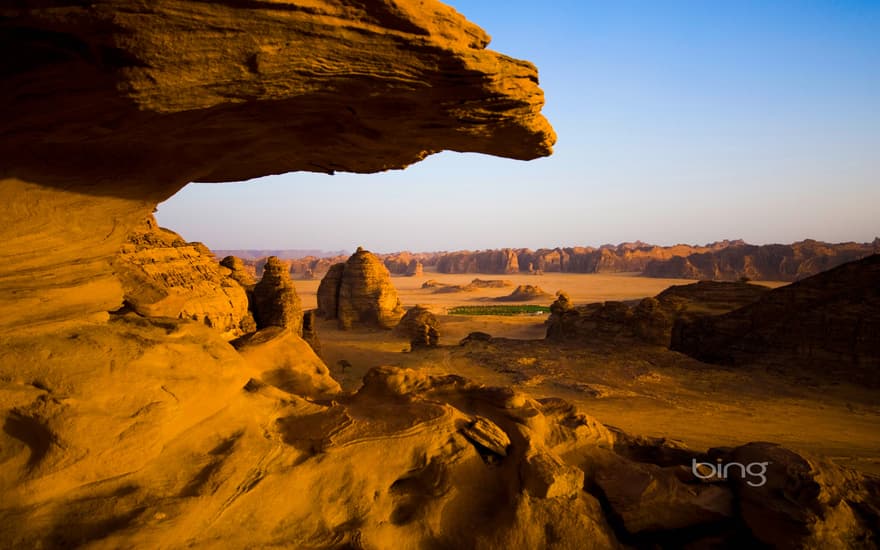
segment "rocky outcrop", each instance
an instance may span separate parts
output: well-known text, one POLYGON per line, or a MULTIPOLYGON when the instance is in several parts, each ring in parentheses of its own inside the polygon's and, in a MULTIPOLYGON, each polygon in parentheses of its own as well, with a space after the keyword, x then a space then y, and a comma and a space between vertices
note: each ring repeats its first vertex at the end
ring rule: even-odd
POLYGON ((248 307, 248 299, 245 291, 228 269, 218 266, 214 256, 200 243, 187 243, 176 233, 159 227, 153 217, 149 216, 127 239, 113 260, 114 273, 122 284, 125 303, 138 314, 149 317, 166 317, 196 320, 232 337, 239 335, 253 328, 248 307))
POLYGON ((120 0, 89 4, 22 2, 2 8, 0 36, 4 51, 16 51, 15 60, 0 65, 0 135, 0 331, 103 319, 122 304, 123 290, 107 265, 135 225, 189 181, 236 181, 292 171, 371 172, 402 168, 441 150, 472 151, 525 160, 549 154, 555 135, 540 111, 543 101, 535 66, 485 49, 490 37, 451 8, 435 1, 315 1, 307 7, 266 2, 171 0, 136 5, 120 0))
POLYGON ((758 363, 771 364, 792 370, 817 369, 827 374, 874 385, 880 383, 880 263, 880 255, 873 255, 792 284, 769 291, 752 304, 724 314, 681 320, 676 327, 671 347, 704 361, 736 365, 758 363))
POLYGON ((291 394, 316 398, 328 398, 341 393, 341 387, 331 376, 328 368, 317 355, 312 345, 300 337, 290 328, 272 326, 244 336, 232 342, 247 364, 258 373, 258 381, 273 386, 291 394))
POLYGON ((248 265, 240 258, 233 256, 226 256, 220 261, 220 265, 231 271, 230 277, 237 281, 246 291, 252 291, 256 283, 254 275, 255 271, 253 267, 248 265))
POLYGON ((512 293, 506 296, 495 298, 495 301, 510 302, 531 301, 548 298, 550 295, 538 286, 532 285, 518 285, 512 293))
POLYGON ((634 338, 651 344, 668 346, 677 339, 679 322, 728 312, 755 302, 770 291, 767 287, 741 282, 725 282, 701 281, 693 284, 672 286, 656 296, 642 299, 636 305, 614 301, 576 306, 572 304, 567 294, 559 292, 556 300, 551 306, 551 314, 547 321, 547 339, 558 341, 609 341, 634 338))
POLYGON ((426 289, 432 289, 434 293, 444 293, 467 292, 475 291, 480 289, 493 288, 501 288, 513 286, 512 282, 508 280, 485 280, 476 278, 466 285, 459 285, 443 283, 433 279, 429 280, 422 284, 421 288, 426 289))
POLYGON ((877 481, 782 448, 754 444, 704 453, 641 448, 637 458, 627 448, 627 437, 559 399, 536 400, 507 388, 481 386, 458 376, 431 376, 411 370, 386 367, 370 370, 357 394, 336 394, 332 381, 304 342, 286 329, 269 328, 241 340, 238 354, 215 332, 197 323, 176 323, 117 315, 109 323, 64 330, 50 340, 37 336, 0 347, 0 369, 13 364, 22 380, 40 380, 39 386, 7 382, 4 394, 0 525, 10 548, 67 547, 85 543, 112 547, 207 546, 223 539, 225 547, 267 546, 324 547, 355 541, 363 547, 545 548, 562 541, 575 548, 615 548, 619 543, 677 548, 702 542, 704 546, 755 547, 761 542, 792 547, 834 548, 876 544, 877 481), (758 470, 729 470, 724 479, 700 471, 705 480, 693 475, 693 461, 716 465, 716 458, 745 464, 769 462, 766 490, 756 486, 758 470), (106 369, 106 358, 82 353, 97 346, 114 350, 124 368, 106 369), (218 521, 232 508, 249 523, 218 521), (111 397, 112 406, 95 407, 96 391, 111 397), (68 369, 71 356, 84 358, 77 369, 68 369), (318 505, 288 495, 308 495, 322 504, 318 505), (37 357, 31 352, 37 343, 47 352, 37 357), (174 346, 168 346, 168 329, 174 330, 174 346), (170 352, 175 362, 156 361, 170 352), (731 490, 737 498, 726 508, 731 490))
POLYGON ((253 309, 258 328, 277 327, 288 328, 298 336, 302 336, 302 330, 303 314, 300 300, 296 292, 294 284, 290 277, 288 268, 281 260, 274 256, 268 258, 265 264, 261 280, 255 286, 253 290, 253 309))
POLYGON ((439 344, 440 330, 440 324, 436 316, 427 308, 421 305, 417 305, 408 309, 394 330, 395 334, 408 339, 411 343, 412 349, 427 347, 435 347, 439 344))
POLYGON ((476 278, 469 283, 469 287, 476 288, 501 288, 513 286, 513 282, 508 280, 493 279, 487 280, 476 278))
POLYGON ((335 264, 320 283, 318 291, 318 310, 320 315, 329 319, 338 319, 340 328, 349 329, 355 326, 370 326, 389 329, 396 325, 404 314, 396 290, 392 284, 389 271, 376 256, 360 247, 344 264, 335 264))
POLYGON ((339 293, 343 272, 345 268, 345 263, 338 263, 331 266, 321 281, 317 291, 317 303, 318 307, 317 312, 318 315, 327 319, 336 319, 339 300, 339 293))
POLYGON ((390 274, 379 259, 369 252, 360 247, 345 264, 339 286, 337 312, 340 328, 347 329, 357 326, 375 326, 381 328, 393 328, 400 320, 404 313, 395 288, 391 283, 390 274))
POLYGON ((408 265, 406 271, 406 276, 419 277, 423 276, 424 272, 424 268, 422 263, 418 260, 412 259, 408 265))

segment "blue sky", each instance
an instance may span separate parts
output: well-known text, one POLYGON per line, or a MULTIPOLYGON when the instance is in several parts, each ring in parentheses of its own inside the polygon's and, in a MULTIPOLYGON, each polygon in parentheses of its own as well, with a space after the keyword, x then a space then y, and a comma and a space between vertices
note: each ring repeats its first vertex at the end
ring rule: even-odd
POLYGON ((191 184, 158 208, 159 223, 214 248, 287 248, 354 249, 358 244, 379 252, 588 245, 640 240, 661 244, 700 243, 736 237, 755 243, 788 242, 809 238, 831 241, 869 241, 880 234, 880 1, 706 0, 702 1, 652 0, 559 1, 543 5, 518 0, 501 2, 454 0, 447 2, 492 34, 490 48, 537 64, 547 103, 544 111, 559 134, 554 156, 526 163, 474 154, 440 153, 402 171, 371 175, 290 173, 233 185, 191 184))

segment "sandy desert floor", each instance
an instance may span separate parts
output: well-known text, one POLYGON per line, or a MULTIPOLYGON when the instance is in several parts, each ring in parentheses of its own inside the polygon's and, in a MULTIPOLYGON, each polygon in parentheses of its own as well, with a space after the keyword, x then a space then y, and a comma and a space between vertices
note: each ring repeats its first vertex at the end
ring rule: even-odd
MULTIPOLYGON (((357 389, 365 372, 374 366, 387 365, 413 368, 435 373, 456 373, 490 385, 511 385, 534 397, 558 396, 570 400, 605 423, 633 434, 673 439, 700 450, 719 445, 738 445, 753 441, 769 441, 834 458, 838 462, 867 472, 880 473, 880 410, 875 391, 850 384, 843 380, 823 380, 759 368, 727 368, 702 363, 662 347, 633 343, 578 346, 543 343, 545 315, 507 316, 466 316, 445 314, 449 306, 491 304, 491 298, 508 295, 514 287, 483 289, 465 292, 437 293, 420 287, 429 278, 446 284, 465 285, 477 276, 472 274, 450 275, 427 273, 422 277, 393 277, 404 307, 425 304, 438 315, 442 326, 440 348, 410 353, 408 342, 388 331, 368 330, 339 331, 334 321, 323 321, 318 325, 323 357, 335 378, 347 389, 357 389), (459 346, 459 341, 472 331, 486 332, 501 340, 459 346)), ((483 279, 508 279, 514 284, 536 284, 551 294, 564 289, 576 304, 607 300, 629 300, 657 294, 668 286, 694 282, 685 280, 644 278, 631 275, 548 274, 541 276, 524 275, 478 276, 483 279)), ((295 281, 304 308, 315 307, 318 281, 295 281)), ((549 305, 553 297, 531 303, 549 305)), ((785 283, 761 282, 774 288, 785 283)))

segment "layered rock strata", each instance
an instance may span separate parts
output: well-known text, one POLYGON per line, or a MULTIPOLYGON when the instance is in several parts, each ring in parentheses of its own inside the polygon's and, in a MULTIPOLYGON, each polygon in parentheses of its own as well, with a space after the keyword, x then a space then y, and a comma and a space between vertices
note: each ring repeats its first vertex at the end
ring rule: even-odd
POLYGON ((381 328, 393 328, 400 320, 404 313, 396 290, 392 284, 389 271, 375 255, 359 247, 346 263, 334 265, 322 281, 318 290, 318 309, 324 317, 338 319, 340 328, 349 329, 355 326, 369 326, 381 328))
POLYGON ((242 334, 252 327, 246 292, 228 269, 218 265, 212 253, 200 243, 188 243, 176 233, 159 227, 153 217, 149 216, 130 234, 112 262, 114 273, 122 285, 126 305, 139 314, 148 317, 166 317, 195 320, 226 334, 231 337, 242 334))

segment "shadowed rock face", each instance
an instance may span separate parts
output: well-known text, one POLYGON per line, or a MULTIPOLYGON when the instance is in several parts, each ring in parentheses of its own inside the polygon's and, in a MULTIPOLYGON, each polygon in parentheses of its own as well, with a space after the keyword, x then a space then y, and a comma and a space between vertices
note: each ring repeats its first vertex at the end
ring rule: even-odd
POLYGON ((337 314, 339 295, 339 290, 343 272, 345 268, 344 262, 332 265, 320 283, 317 291, 318 315, 331 320, 337 318, 337 314))
POLYGON ((825 372, 876 385, 880 382, 880 267, 880 255, 874 255, 766 293, 755 303, 725 314, 682 321, 675 328, 672 348, 704 361, 730 364, 767 363, 790 369, 820 368, 825 372))
POLYGON ((622 302, 610 301, 574 307, 565 293, 557 293, 557 299, 551 306, 551 315, 547 322, 547 339, 555 341, 591 341, 635 338, 653 344, 667 346, 677 338, 677 320, 697 319, 730 311, 755 302, 769 291, 767 287, 741 282, 701 281, 693 284, 672 286, 654 297, 643 298, 635 307, 622 302))
POLYGON ((288 328, 294 333, 301 336, 302 332, 303 315, 301 303, 289 274, 287 266, 276 257, 272 256, 266 262, 261 280, 253 289, 254 315, 259 328, 264 328, 272 326, 288 328))
POLYGON ((105 0, 89 4, 24 1, 1 9, 0 40, 3 50, 17 53, 0 61, 0 222, 0 332, 100 318, 121 305, 123 290, 106 265, 131 230, 160 202, 191 181, 234 181, 297 170, 371 172, 404 167, 442 150, 473 151, 525 160, 549 154, 555 136, 540 112, 543 101, 534 66, 485 49, 489 36, 449 7, 434 1, 396 0, 320 0, 308 3, 171 0, 135 4, 121 0, 105 0))

